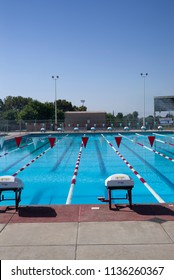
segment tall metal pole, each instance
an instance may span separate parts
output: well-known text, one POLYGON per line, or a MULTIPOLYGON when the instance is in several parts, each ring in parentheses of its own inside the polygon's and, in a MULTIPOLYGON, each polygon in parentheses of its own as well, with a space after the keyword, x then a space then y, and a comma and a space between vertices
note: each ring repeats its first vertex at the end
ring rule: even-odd
POLYGON ((57 91, 56 82, 59 77, 60 76, 52 76, 52 79, 56 80, 55 81, 55 130, 57 130, 57 91))
POLYGON ((143 105, 144 103, 143 117, 143 127, 145 127, 145 79, 148 74, 149 73, 141 73, 139 74, 143 77, 144 81, 144 93, 143 100, 144 98, 143 105))

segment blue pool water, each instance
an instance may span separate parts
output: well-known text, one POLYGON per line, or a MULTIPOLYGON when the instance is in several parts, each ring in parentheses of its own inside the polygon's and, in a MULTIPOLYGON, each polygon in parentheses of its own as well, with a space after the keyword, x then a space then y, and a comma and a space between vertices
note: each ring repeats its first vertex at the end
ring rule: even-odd
MULTIPOLYGON (((134 180, 133 197, 133 203, 157 203, 161 202, 170 203, 174 203, 174 138, 173 134, 149 134, 124 133, 120 135, 116 133, 103 134, 91 133, 85 135, 89 137, 86 148, 81 147, 82 139, 83 134, 32 135, 22 137, 22 141, 18 149, 14 139, 5 142, 0 148, 0 176, 7 175, 14 175, 21 179, 24 183, 24 188, 20 205, 37 205, 64 204, 68 203, 75 204, 101 204, 97 197, 107 196, 105 184, 105 179, 111 175, 117 173, 123 173, 128 175, 134 180), (78 159, 79 155, 79 162, 77 175, 75 175, 76 183, 72 184, 75 167, 78 159), (55 145, 51 149, 48 137, 55 137, 55 145), (151 147, 148 138, 149 135, 155 136, 153 147, 151 147), (118 147, 114 137, 122 136, 121 145, 118 147), (71 199, 67 201, 71 188, 71 199), (36 158, 39 154, 40 156, 36 161, 36 158), (27 168, 26 163, 30 163, 27 168), (20 169, 24 166, 24 170, 20 169), (34 159, 33 163, 30 162, 34 159)), ((9 205, 9 201, 3 201, 0 205, 9 205)), ((116 196, 123 196, 120 190, 116 196)))

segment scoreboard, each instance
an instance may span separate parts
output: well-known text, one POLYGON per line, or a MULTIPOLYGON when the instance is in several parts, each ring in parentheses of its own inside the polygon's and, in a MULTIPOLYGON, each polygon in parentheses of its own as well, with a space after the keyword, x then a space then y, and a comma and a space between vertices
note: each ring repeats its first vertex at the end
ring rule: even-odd
POLYGON ((166 111, 174 111, 174 95, 172 96, 158 96, 154 97, 154 109, 155 113, 157 110, 157 112, 166 111))

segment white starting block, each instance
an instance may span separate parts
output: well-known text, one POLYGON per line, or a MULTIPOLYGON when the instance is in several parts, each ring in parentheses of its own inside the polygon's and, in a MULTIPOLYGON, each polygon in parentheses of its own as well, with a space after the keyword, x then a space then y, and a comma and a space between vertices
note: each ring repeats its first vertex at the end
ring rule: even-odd
POLYGON ((9 200, 15 200, 16 212, 18 209, 19 203, 21 199, 21 193, 23 188, 23 184, 22 180, 13 176, 9 176, 7 175, 5 176, 0 176, 0 201, 9 200), (2 192, 6 192, 7 191, 13 191, 15 194, 15 198, 4 198, 4 195, 2 195, 2 192))
POLYGON ((103 198, 100 198, 98 199, 104 202, 109 202, 109 209, 111 209, 111 201, 115 199, 128 199, 129 201, 130 209, 132 206, 132 188, 134 187, 134 183, 132 179, 128 175, 124 174, 114 174, 110 176, 105 180, 105 185, 108 190, 108 198, 107 200, 103 198), (113 198, 112 195, 112 191, 114 190, 126 190, 127 192, 127 194, 125 198, 113 198))
POLYGON ((134 182, 133 181, 128 175, 124 174, 114 174, 110 176, 105 180, 105 186, 110 188, 114 187, 115 188, 124 187, 126 188, 128 186, 132 186, 132 187, 134 186, 134 182))

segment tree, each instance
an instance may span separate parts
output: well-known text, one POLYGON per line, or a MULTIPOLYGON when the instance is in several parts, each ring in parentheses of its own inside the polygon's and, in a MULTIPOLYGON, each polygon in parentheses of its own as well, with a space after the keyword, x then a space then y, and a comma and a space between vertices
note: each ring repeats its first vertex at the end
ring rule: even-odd
POLYGON ((83 105, 79 107, 78 106, 78 111, 86 111, 87 109, 87 107, 83 105))
POLYGON ((74 111, 73 107, 71 102, 64 100, 59 100, 61 99, 57 100, 57 109, 64 111, 62 112, 69 111, 74 111))
POLYGON ((53 103, 51 102, 46 102, 44 105, 44 115, 45 119, 54 119, 55 109, 55 107, 53 103))
POLYGON ((3 112, 2 118, 6 120, 16 120, 17 118, 17 111, 15 110, 7 110, 3 112))
POLYGON ((1 98, 0 100, 0 119, 2 119, 2 117, 4 109, 4 104, 1 98))
POLYGON ((0 100, 0 110, 3 110, 4 104, 1 98, 0 100))
POLYGON ((126 120, 129 121, 133 120, 133 115, 130 113, 124 116, 125 121, 126 120))
POLYGON ((114 123, 115 121, 115 116, 114 115, 110 113, 106 113, 106 120, 108 124, 114 123))
POLYGON ((136 111, 135 110, 132 114, 133 119, 136 120, 138 119, 138 112, 136 111))
POLYGON ((57 116, 58 120, 59 120, 63 121, 65 117, 65 115, 63 111, 62 110, 58 110, 57 112, 57 116))
POLYGON ((123 120, 123 114, 120 112, 119 112, 116 117, 117 120, 119 121, 123 120))
POLYGON ((4 99, 4 104, 5 110, 20 110, 26 105, 33 100, 30 98, 24 98, 20 96, 16 97, 8 96, 4 99))
POLYGON ((27 120, 33 120, 38 119, 38 114, 37 110, 34 109, 31 104, 28 104, 19 112, 18 117, 18 121, 19 119, 22 120, 20 119, 27 120))

